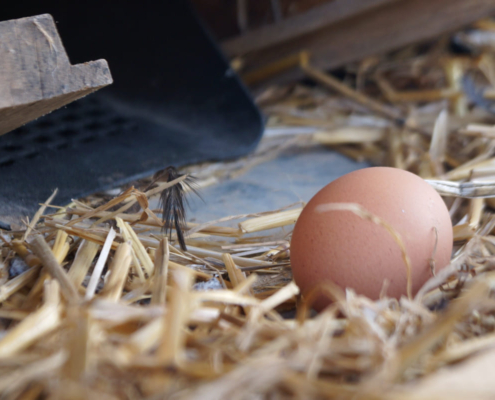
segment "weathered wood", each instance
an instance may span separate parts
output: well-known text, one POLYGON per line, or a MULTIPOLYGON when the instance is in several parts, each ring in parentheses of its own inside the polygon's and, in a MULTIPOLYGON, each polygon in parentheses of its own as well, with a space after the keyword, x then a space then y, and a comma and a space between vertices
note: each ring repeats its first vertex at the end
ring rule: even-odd
POLYGON ((248 32, 244 34, 227 40, 222 43, 222 48, 228 56, 239 56, 253 51, 257 51, 318 30, 335 23, 368 11, 374 8, 396 0, 335 0, 311 9, 303 13, 285 19, 277 23, 271 24, 248 32))
MULTIPOLYGON (((321 69, 328 69, 338 67, 350 62, 362 59, 368 56, 380 54, 399 48, 405 45, 426 40, 447 32, 451 32, 475 21, 495 14, 495 1, 491 0, 400 0, 374 9, 370 11, 285 42, 254 52, 244 55, 245 71, 247 73, 287 56, 304 50, 310 52, 312 65, 321 69)), ((304 75, 299 68, 295 67, 277 76, 275 80, 282 81, 299 78, 304 75)))
POLYGON ((28 122, 52 111, 88 94, 112 83, 112 79, 106 60, 99 60, 77 65, 71 65, 58 33, 52 16, 47 14, 37 16, 0 22, 0 136, 28 122))

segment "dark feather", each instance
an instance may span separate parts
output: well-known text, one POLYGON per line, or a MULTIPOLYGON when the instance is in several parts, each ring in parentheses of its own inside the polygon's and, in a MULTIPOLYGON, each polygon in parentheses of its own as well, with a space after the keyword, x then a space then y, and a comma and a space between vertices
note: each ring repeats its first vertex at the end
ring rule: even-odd
POLYGON ((10 224, 8 224, 2 221, 0 221, 0 229, 9 231, 12 230, 10 224))
MULTIPOLYGON (((199 197, 201 197, 197 190, 196 183, 196 179, 189 175, 185 180, 171 187, 164 190, 160 195, 160 203, 159 207, 162 209, 163 231, 171 238, 172 229, 175 228, 180 246, 183 251, 187 251, 184 235, 184 231, 186 226, 186 214, 185 207, 188 203, 185 190, 188 188, 199 197)), ((170 182, 178 178, 183 175, 178 172, 176 168, 171 166, 155 174, 152 182, 149 187, 150 188, 158 181, 170 182)))

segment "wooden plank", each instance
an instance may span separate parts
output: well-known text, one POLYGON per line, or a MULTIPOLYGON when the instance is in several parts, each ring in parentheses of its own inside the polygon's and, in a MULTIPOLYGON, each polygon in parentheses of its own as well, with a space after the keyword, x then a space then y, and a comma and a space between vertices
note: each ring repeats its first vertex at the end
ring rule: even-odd
MULTIPOLYGON (((312 65, 321 69, 335 68, 368 56, 381 54, 409 44, 426 40, 447 32, 451 32, 475 21, 495 14, 495 1, 491 0, 403 0, 376 8, 371 11, 324 28, 289 41, 245 56, 245 72, 249 73, 263 66, 304 50, 309 51, 312 65)), ((278 75, 272 82, 280 82, 299 78, 304 75, 299 68, 295 67, 278 75)))
POLYGON ((0 136, 28 122, 52 111, 88 94, 112 83, 112 79, 106 60, 99 60, 77 65, 71 65, 56 28, 53 18, 48 13, 32 17, 0 22, 0 136))
POLYGON ((227 55, 231 57, 243 55, 250 52, 260 50, 318 30, 335 23, 368 11, 374 8, 397 0, 335 0, 311 9, 301 14, 288 18, 277 23, 268 25, 248 32, 240 36, 229 39, 222 43, 222 48, 227 55))

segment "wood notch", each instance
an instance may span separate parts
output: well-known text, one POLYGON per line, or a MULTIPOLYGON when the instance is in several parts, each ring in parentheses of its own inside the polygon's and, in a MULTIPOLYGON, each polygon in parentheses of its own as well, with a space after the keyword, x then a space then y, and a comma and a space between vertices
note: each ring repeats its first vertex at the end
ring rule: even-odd
POLYGON ((112 83, 112 77, 106 60, 91 61, 83 64, 71 65, 51 15, 47 14, 0 22, 0 135, 4 134, 33 120, 112 83))

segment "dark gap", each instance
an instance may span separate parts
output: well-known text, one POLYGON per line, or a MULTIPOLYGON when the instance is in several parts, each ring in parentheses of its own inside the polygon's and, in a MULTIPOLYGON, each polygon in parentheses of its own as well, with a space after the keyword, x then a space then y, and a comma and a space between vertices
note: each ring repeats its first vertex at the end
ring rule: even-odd
POLYGON ((3 150, 9 152, 18 151, 23 149, 23 147, 19 145, 16 145, 10 144, 2 147, 3 150))
POLYGON ((8 167, 14 164, 15 162, 15 160, 10 159, 2 162, 0 162, 0 168, 3 167, 8 167))
POLYGON ((48 136, 44 135, 42 135, 35 138, 34 141, 41 144, 51 142, 52 140, 53 139, 48 136))
POLYGON ((12 132, 15 135, 25 135, 30 133, 31 131, 30 129, 23 126, 18 128, 12 132))
POLYGON ((110 124, 118 125, 122 125, 126 124, 127 120, 125 118, 121 117, 116 117, 111 119, 110 124))
POLYGON ((55 122, 53 120, 49 119, 43 119, 36 122, 36 127, 43 128, 49 128, 54 126, 55 124, 55 122))
POLYGON ((78 120, 81 118, 76 114, 72 114, 72 113, 63 117, 62 120, 66 122, 73 122, 78 120))
POLYGON ((93 117, 101 117, 101 116, 105 115, 105 111, 104 111, 100 109, 95 109, 88 112, 89 117, 90 116, 93 117))
POLYGON ((77 131, 73 129, 68 128, 63 130, 59 132, 58 131, 58 135, 63 136, 61 137, 66 137, 66 138, 75 136, 77 133, 77 131))
POLYGON ((102 128, 104 126, 101 123, 97 122, 92 122, 92 123, 85 125, 84 128, 90 130, 98 130, 102 128))
POLYGON ((89 136, 84 138, 80 141, 83 143, 90 143, 96 141, 96 137, 94 136, 89 136))
POLYGON ((108 136, 113 136, 111 137, 118 136, 120 134, 120 130, 118 129, 113 129, 108 132, 108 136))
POLYGON ((60 143, 55 146, 55 149, 59 150, 63 150, 69 148, 69 144, 67 143, 60 143))
POLYGON ((25 155, 25 158, 29 159, 33 159, 37 158, 40 154, 39 152, 35 151, 36 152, 32 152, 25 155))

